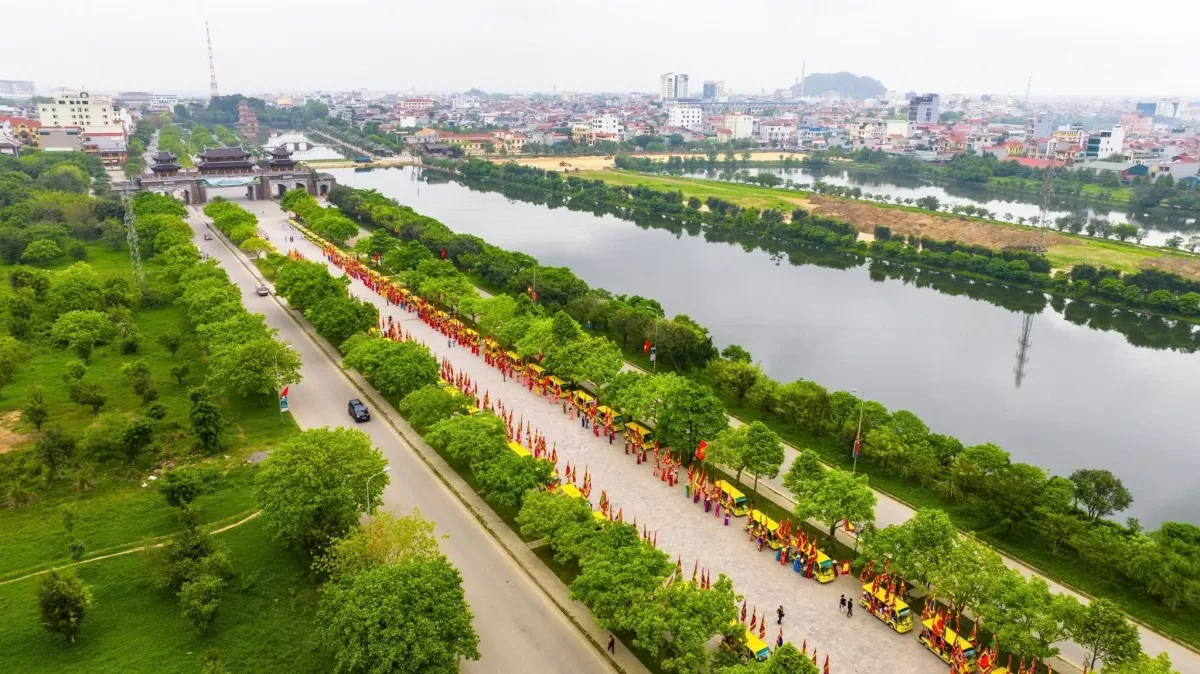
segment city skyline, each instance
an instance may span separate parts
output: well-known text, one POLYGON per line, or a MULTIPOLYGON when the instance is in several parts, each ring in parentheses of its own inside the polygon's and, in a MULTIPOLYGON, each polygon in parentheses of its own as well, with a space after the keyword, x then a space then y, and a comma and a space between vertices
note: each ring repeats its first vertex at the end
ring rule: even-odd
POLYGON ((1013 20, 998 21, 989 13, 938 0, 888 29, 872 29, 866 0, 800 6, 777 0, 752 0, 742 3, 706 0, 681 9, 614 0, 612 11, 581 17, 571 8, 539 0, 501 8, 463 0, 391 10, 354 0, 329 13, 326 5, 303 1, 283 13, 267 7, 218 0, 185 15, 166 17, 160 5, 134 0, 128 13, 105 15, 72 12, 68 1, 56 25, 54 59, 36 59, 48 38, 37 30, 11 34, 0 47, 1 78, 34 81, 40 93, 61 86, 108 91, 143 90, 202 95, 209 90, 204 19, 211 25, 216 71, 222 93, 366 89, 379 90, 459 91, 477 87, 486 91, 525 93, 560 91, 656 93, 662 72, 688 73, 696 91, 703 80, 722 80, 733 93, 758 94, 792 85, 806 60, 808 74, 845 71, 878 79, 891 90, 1023 95, 1031 72, 1034 97, 1196 96, 1200 70, 1186 27, 1200 20, 1200 7, 1182 0, 1158 3, 1155 16, 1171 16, 1171 21, 1107 22, 1091 2, 1064 0, 1051 6, 1020 0, 1006 8, 1006 16, 1036 19, 1018 24, 1013 20), (95 34, 134 34, 145 39, 100 42, 105 58, 96 58, 95 34), (1143 48, 1155 59, 1129 58, 1119 50, 1143 48), (758 39, 766 25, 779 32, 779 41, 758 39), (1077 30, 1079 40, 1062 41, 1062 30, 1077 30), (169 40, 154 40, 168 27, 169 40), (745 49, 735 48, 739 39, 749 40, 745 49), (947 36, 970 34, 959 42, 947 36))

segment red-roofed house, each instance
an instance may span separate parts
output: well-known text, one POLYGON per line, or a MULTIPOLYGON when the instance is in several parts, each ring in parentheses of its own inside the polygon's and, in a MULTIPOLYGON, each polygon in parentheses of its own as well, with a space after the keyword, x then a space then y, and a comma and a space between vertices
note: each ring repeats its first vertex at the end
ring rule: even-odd
POLYGON ((0 116, 0 131, 24 145, 32 147, 40 147, 38 132, 42 125, 38 120, 14 116, 0 116))

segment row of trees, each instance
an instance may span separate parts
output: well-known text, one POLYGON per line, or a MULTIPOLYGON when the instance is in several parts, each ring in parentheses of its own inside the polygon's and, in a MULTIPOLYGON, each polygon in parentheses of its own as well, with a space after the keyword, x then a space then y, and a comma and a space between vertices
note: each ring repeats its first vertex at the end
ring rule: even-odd
POLYGON ((335 209, 324 208, 305 188, 296 188, 286 192, 279 202, 284 211, 294 212, 303 219, 307 227, 319 235, 339 245, 356 236, 359 230, 357 224, 335 209))

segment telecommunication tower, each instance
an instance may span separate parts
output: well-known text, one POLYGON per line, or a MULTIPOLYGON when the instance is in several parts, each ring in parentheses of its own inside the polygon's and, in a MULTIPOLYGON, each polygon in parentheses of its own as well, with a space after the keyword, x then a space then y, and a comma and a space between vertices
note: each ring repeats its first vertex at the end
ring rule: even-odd
POLYGON ((205 24, 206 30, 206 38, 208 54, 210 77, 210 96, 214 99, 219 96, 211 41, 211 37, 207 20, 205 24))
POLYGON ((1035 252, 1044 253, 1046 250, 1046 231, 1051 226, 1050 217, 1050 200, 1053 193, 1053 184, 1055 167, 1050 165, 1045 168, 1045 174, 1043 182, 1039 218, 1039 227, 1037 240, 1034 246, 1035 252))

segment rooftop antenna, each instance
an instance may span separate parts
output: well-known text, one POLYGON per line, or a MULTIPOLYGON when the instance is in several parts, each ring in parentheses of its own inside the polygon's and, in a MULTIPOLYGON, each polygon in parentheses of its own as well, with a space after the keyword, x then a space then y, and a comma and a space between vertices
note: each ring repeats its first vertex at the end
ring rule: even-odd
POLYGON ((210 97, 214 99, 219 96, 213 56, 213 52, 211 42, 211 36, 207 20, 205 23, 210 76, 210 97))

